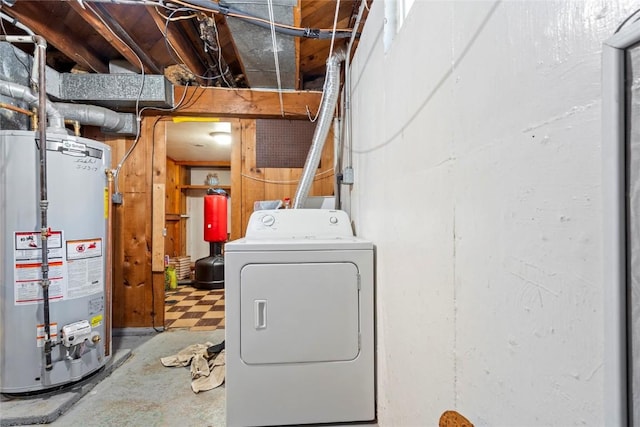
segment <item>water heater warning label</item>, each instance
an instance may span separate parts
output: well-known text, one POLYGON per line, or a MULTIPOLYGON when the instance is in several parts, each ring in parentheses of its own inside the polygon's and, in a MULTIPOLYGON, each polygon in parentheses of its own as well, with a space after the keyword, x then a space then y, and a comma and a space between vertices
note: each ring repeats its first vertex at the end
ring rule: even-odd
MULTIPOLYGON (((103 292, 104 282, 104 271, 103 238, 97 238, 74 240, 64 240, 62 231, 51 231, 47 241, 49 290, 49 300, 53 302, 85 297, 103 292)), ((14 305, 38 304, 43 302, 42 277, 42 241, 40 232, 14 232, 14 305)), ((96 300, 92 300, 94 314, 102 310, 96 300)))
MULTIPOLYGON (((44 324, 40 324, 36 326, 36 337, 37 347, 43 347, 46 338, 44 324)), ((58 335, 58 324, 54 322, 49 324, 50 326, 50 339, 55 340, 58 335)))
POLYGON ((68 282, 67 297, 70 299, 83 297, 97 293, 102 292, 104 284, 103 281, 104 269, 103 271, 102 241, 101 237, 96 239, 74 240, 69 240, 66 242, 68 269, 68 282))
MULTIPOLYGON (((42 241, 40 232, 15 232, 14 237, 14 305, 38 304, 43 301, 41 281, 42 277, 42 241)), ((63 254, 63 240, 61 231, 51 231, 47 239, 48 267, 48 277, 50 281, 49 290, 49 298, 52 302, 63 299, 66 286, 66 265, 63 254)))
MULTIPOLYGON (((40 232, 15 232, 15 242, 16 260, 24 261, 25 260, 41 260, 41 253, 42 241, 40 232)), ((51 231, 47 241, 48 254, 50 259, 59 258, 63 257, 62 248, 62 231, 51 231)))

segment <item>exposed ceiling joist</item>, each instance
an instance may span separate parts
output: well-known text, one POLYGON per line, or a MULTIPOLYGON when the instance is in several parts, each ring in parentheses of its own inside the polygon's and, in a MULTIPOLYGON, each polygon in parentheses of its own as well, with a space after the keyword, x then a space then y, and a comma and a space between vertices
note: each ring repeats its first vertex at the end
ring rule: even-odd
POLYGON ((114 47, 139 73, 141 71, 139 62, 130 46, 128 46, 106 28, 98 17, 90 11, 79 4, 81 3, 70 2, 69 6, 74 10, 106 40, 114 47))
POLYGON ((75 31, 63 22, 46 22, 41 19, 42 11, 38 10, 31 10, 34 6, 33 4, 25 8, 24 13, 20 13, 14 8, 3 8, 4 12, 16 19, 36 33, 42 36, 50 43, 66 56, 90 70, 100 73, 108 73, 109 69, 108 64, 86 46, 85 41, 74 38, 75 31))
POLYGON ((110 14, 106 8, 100 3, 92 3, 85 6, 87 8, 91 8, 90 12, 81 7, 78 9, 72 1, 70 5, 89 23, 108 41, 110 37, 115 39, 116 43, 111 44, 133 65, 139 69, 141 62, 147 72, 155 74, 162 74, 162 67, 155 62, 147 53, 145 49, 141 48, 138 44, 122 26, 116 18, 110 14), (92 23, 87 19, 93 19, 92 23))
POLYGON ((153 19, 156 25, 161 32, 166 34, 170 46, 178 57, 191 72, 197 75, 201 75, 205 73, 206 67, 194 46, 182 32, 173 25, 166 25, 165 19, 161 17, 154 7, 147 6, 147 11, 153 19))

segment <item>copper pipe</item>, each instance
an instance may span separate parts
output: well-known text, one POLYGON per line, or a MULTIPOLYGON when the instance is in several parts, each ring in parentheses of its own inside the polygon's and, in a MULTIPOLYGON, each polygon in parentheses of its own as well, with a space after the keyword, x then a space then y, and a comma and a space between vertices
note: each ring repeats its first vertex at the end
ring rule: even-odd
POLYGON ((80 133, 80 123, 78 120, 66 119, 65 118, 64 123, 67 124, 73 125, 74 129, 74 132, 75 136, 81 136, 80 133))
POLYGON ((105 171, 107 178, 107 186, 105 189, 105 207, 106 223, 106 248, 105 252, 106 256, 105 287, 105 337, 104 341, 105 351, 105 357, 111 355, 112 313, 113 277, 113 246, 112 241, 113 235, 112 231, 113 225, 113 210, 111 200, 113 191, 114 175, 112 168, 105 171))
POLYGON ((32 115, 36 114, 28 110, 15 106, 11 104, 0 102, 0 108, 4 108, 13 111, 24 114, 30 116, 34 116, 32 115))

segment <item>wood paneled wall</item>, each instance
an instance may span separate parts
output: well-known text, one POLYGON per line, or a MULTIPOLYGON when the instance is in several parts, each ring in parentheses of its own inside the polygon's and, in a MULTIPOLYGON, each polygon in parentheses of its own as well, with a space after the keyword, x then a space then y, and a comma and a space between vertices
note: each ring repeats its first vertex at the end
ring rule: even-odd
MULTIPOLYGON (((172 117, 167 115, 143 116, 140 137, 121 169, 118 178, 118 189, 123 195, 123 204, 113 206, 113 326, 117 328, 130 327, 147 327, 162 328, 164 321, 164 289, 163 254, 182 255, 186 253, 184 221, 179 217, 187 209, 179 185, 185 181, 185 169, 166 157, 165 122, 172 117)), ((183 92, 187 91, 183 107, 176 110, 173 115, 201 115, 232 118, 232 131, 235 136, 231 164, 232 222, 231 239, 240 238, 243 234, 255 201, 280 199, 294 196, 301 169, 259 169, 255 167, 255 118, 282 118, 277 92, 262 92, 213 88, 175 88, 175 100, 181 99, 183 92)), ((317 92, 284 93, 286 119, 306 119, 306 106, 312 111, 317 111, 321 94, 317 92)), ((134 139, 102 135, 94 128, 86 128, 83 136, 103 141, 112 147, 112 165, 114 169, 134 143, 134 139)), ((311 195, 333 195, 334 179, 332 167, 328 166, 321 171, 312 188, 311 195)), ((322 165, 333 165, 333 137, 330 133, 323 152, 322 165)))
POLYGON ((166 235, 164 240, 165 250, 165 254, 174 257, 186 254, 186 223, 185 218, 180 215, 186 214, 186 198, 180 188, 181 184, 187 181, 187 169, 177 164, 172 159, 166 158, 166 179, 165 221, 166 235))
MULTIPOLYGON (((254 202, 265 200, 281 200, 287 197, 293 202, 298 182, 302 173, 302 168, 256 168, 256 121, 252 119, 244 119, 240 121, 241 142, 237 148, 232 151, 232 192, 240 196, 240 203, 233 212, 232 227, 232 239, 244 236, 248 220, 254 209, 254 202)), ((321 162, 325 169, 318 171, 309 195, 326 196, 333 196, 335 178, 333 164, 333 141, 334 137, 332 128, 323 147, 321 162)))

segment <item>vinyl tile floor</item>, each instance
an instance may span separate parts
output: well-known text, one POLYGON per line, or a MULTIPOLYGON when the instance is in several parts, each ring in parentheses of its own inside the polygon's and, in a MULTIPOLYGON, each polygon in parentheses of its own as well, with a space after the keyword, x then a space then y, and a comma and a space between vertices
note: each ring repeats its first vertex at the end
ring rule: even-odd
POLYGON ((188 329, 191 331, 211 331, 219 329, 224 329, 224 315, 225 311, 224 298, 224 289, 208 290, 201 290, 188 285, 181 285, 175 290, 165 291, 165 329, 188 329))

